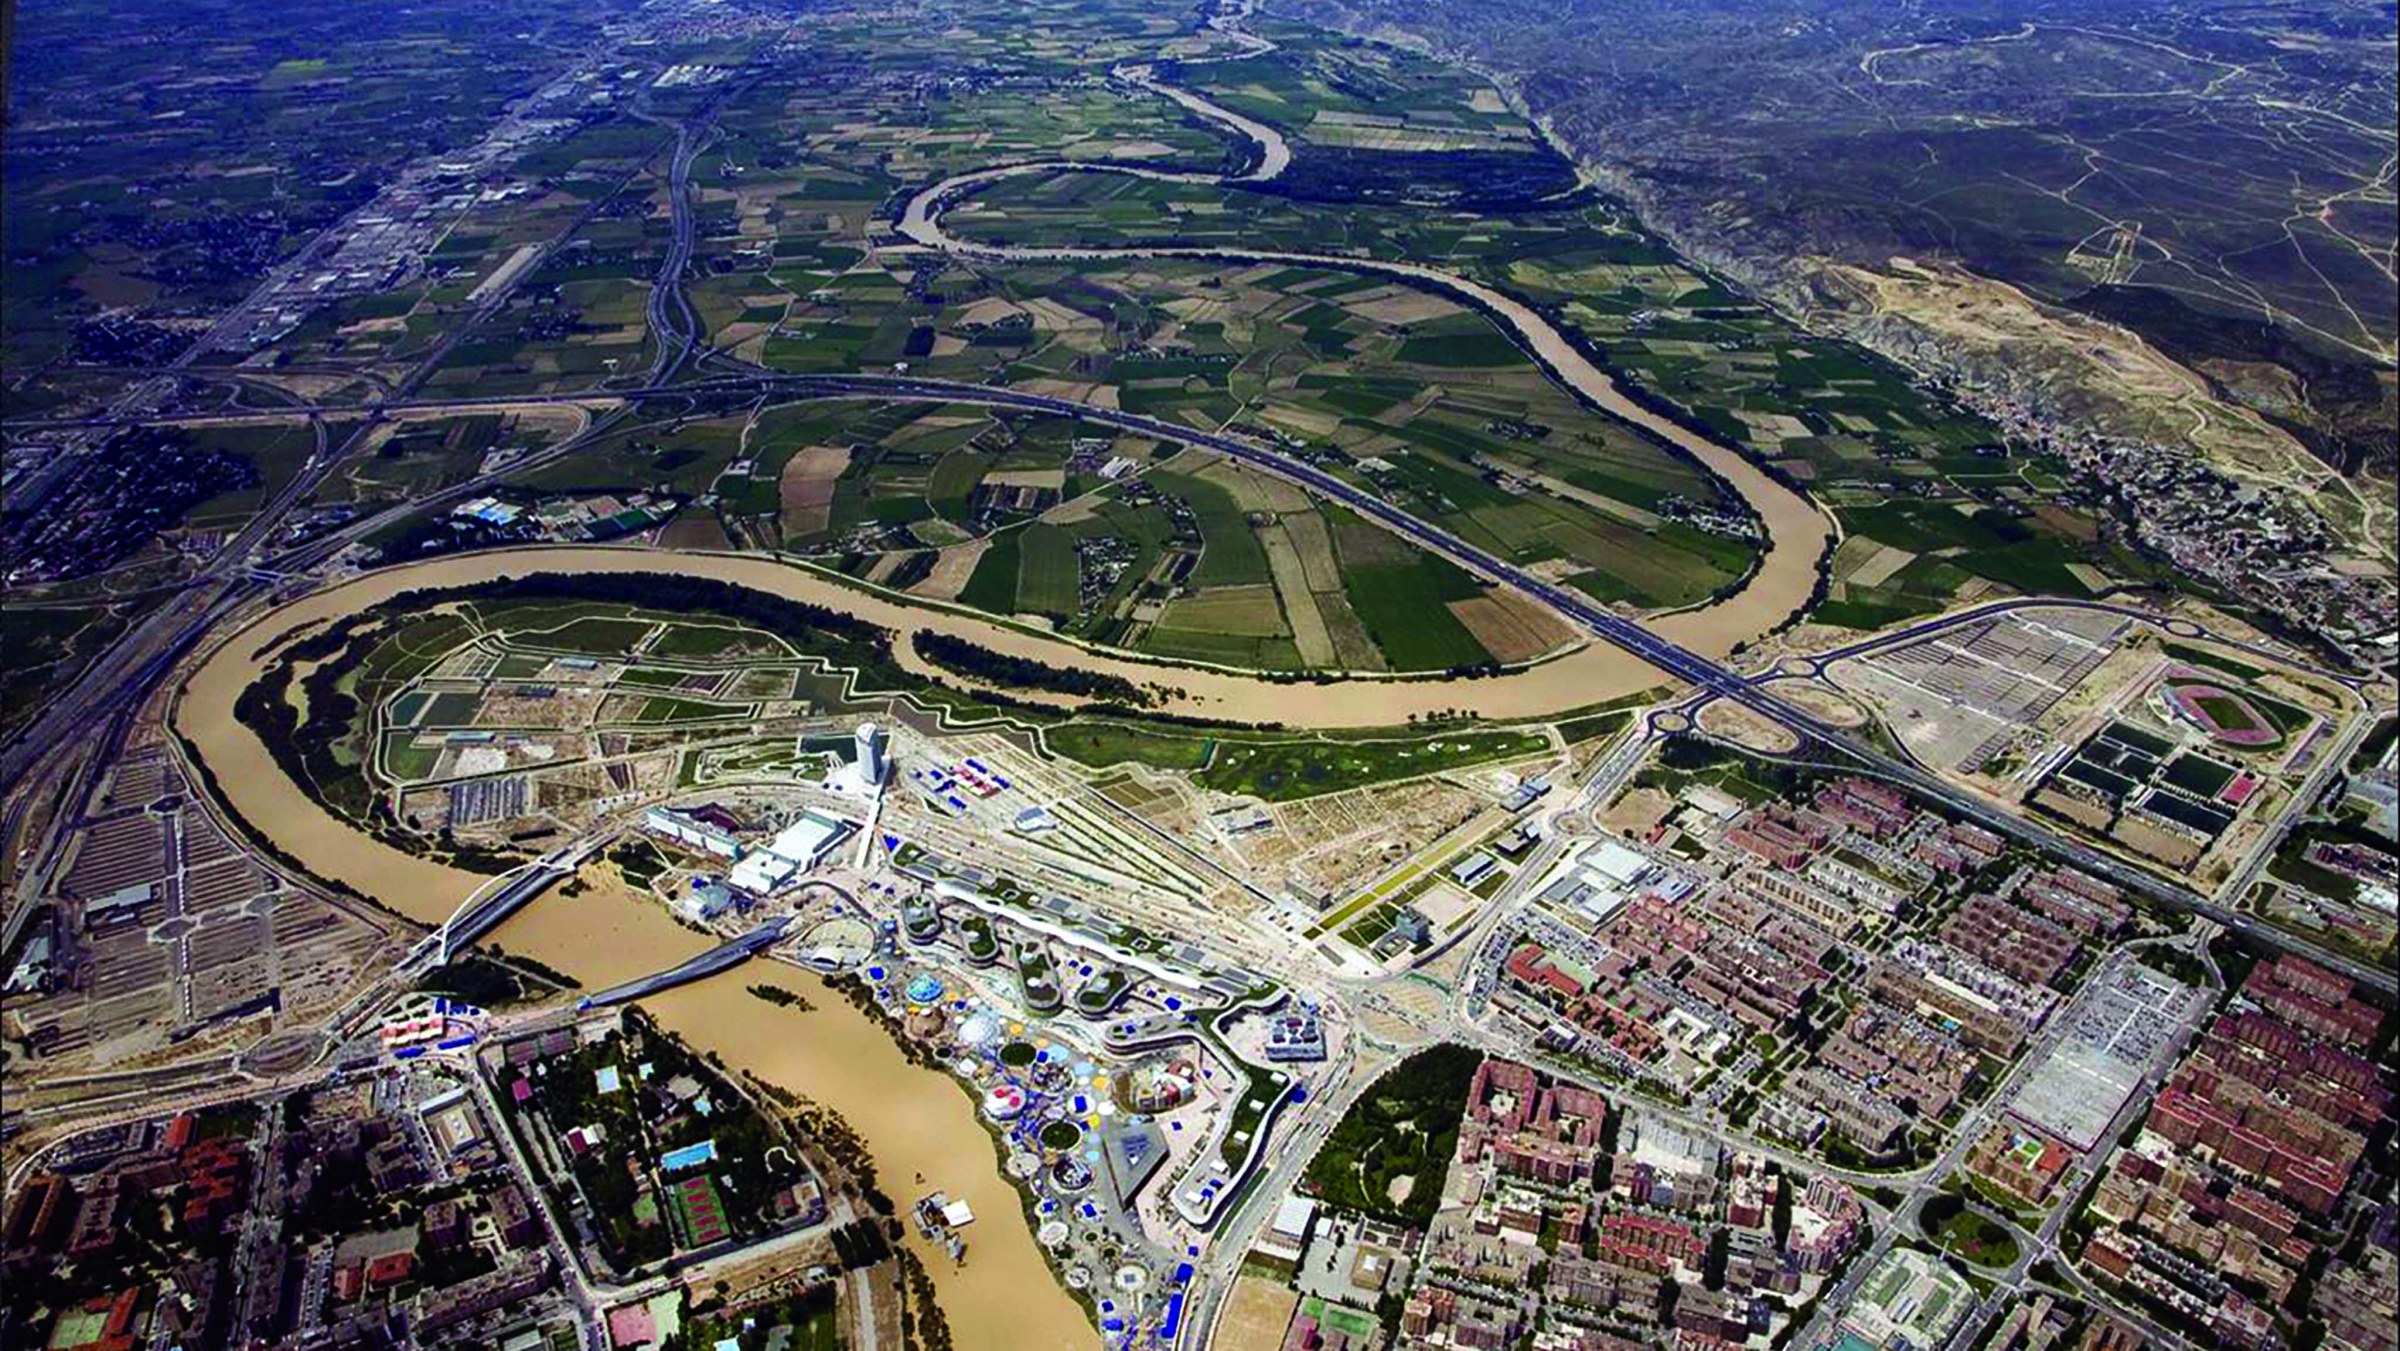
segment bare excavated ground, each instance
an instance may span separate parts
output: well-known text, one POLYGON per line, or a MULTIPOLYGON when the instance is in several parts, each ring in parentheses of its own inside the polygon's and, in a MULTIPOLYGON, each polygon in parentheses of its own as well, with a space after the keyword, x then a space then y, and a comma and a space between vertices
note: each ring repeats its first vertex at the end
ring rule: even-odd
POLYGON ((2040 397, 2060 411, 2108 435, 2190 446, 2238 482, 2292 493, 2314 507, 2353 554, 2389 565, 2400 555, 2400 517, 2389 483, 2345 477, 2257 412, 2218 396, 2200 374, 2174 361, 2128 329, 2042 305, 2017 288, 1958 268, 1895 259, 1887 271, 1828 262, 1822 266, 1872 317, 1864 323, 1902 323, 1942 346, 1963 369, 1983 372, 2040 397))

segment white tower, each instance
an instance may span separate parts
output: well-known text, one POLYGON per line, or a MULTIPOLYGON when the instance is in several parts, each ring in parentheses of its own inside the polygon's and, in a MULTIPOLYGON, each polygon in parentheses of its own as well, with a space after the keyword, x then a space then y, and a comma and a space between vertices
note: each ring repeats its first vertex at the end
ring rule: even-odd
POLYGON ((872 789, 882 784, 888 772, 886 757, 889 735, 871 721, 860 725, 855 732, 855 769, 863 786, 872 789))

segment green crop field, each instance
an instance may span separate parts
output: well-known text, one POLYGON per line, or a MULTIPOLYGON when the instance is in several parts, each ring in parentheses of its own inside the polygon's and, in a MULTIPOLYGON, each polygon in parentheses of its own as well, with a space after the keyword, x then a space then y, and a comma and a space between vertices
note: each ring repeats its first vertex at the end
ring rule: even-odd
POLYGON ((1024 532, 1016 531, 998 536, 983 553, 959 599, 965 604, 997 614, 1009 614, 1017 612, 1024 532))
POLYGON ((1019 575, 1016 590, 1016 605, 1026 611, 1067 619, 1077 613, 1080 598, 1079 567, 1074 535, 1058 527, 1039 522, 1026 528, 1019 546, 1019 575))
POLYGON ((1547 751, 1551 742, 1536 732, 1495 730, 1453 733, 1413 740, 1225 742, 1195 781, 1222 792, 1254 795, 1269 801, 1291 800, 1547 751))
POLYGON ((1156 471, 1148 477, 1153 486, 1186 502, 1196 517, 1202 540, 1202 559, 1189 580, 1196 586, 1247 584, 1271 580, 1266 559, 1245 515, 1229 491, 1213 482, 1178 473, 1156 471))
POLYGON ((1441 602, 1471 598, 1481 592, 1471 577, 1448 562, 1426 556, 1412 563, 1345 565, 1343 579, 1350 604, 1395 670, 1437 670, 1488 663, 1492 655, 1441 602))
POLYGON ((1513 366, 1527 360, 1513 342, 1493 331, 1409 337, 1400 349, 1399 360, 1407 363, 1439 367, 1468 368, 1513 366))

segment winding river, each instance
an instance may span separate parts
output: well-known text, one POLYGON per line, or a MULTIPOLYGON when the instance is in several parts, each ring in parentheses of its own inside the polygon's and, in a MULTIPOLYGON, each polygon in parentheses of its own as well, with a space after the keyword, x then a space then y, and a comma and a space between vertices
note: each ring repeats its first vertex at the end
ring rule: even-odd
MULTIPOLYGON (((754 962, 726 975, 644 999, 641 1006, 696 1048, 838 1112, 865 1141, 885 1190, 903 1203, 936 1186, 967 1200, 978 1216, 965 1266, 909 1235, 934 1283, 936 1297, 961 1351, 1083 1351, 1099 1342, 1081 1309, 1058 1283, 1020 1216, 1020 1203, 965 1092, 947 1076, 911 1065, 881 1027, 806 971, 754 962), (772 1005, 747 992, 759 982, 779 986, 808 999, 810 1009, 772 1005)), ((297 623, 350 609, 311 602, 342 597, 354 602, 390 588, 339 588, 280 611, 234 634, 203 661, 177 694, 170 719, 210 768, 227 801, 307 868, 428 925, 441 923, 486 877, 395 850, 334 817, 282 772, 256 737, 233 717, 233 702, 255 676, 254 649, 297 623)), ((573 898, 552 892, 507 921, 489 940, 510 952, 536 959, 596 989, 666 968, 708 946, 708 940, 673 923, 663 908, 594 873, 587 890, 573 898)), ((417 569, 402 569, 417 582, 433 580, 417 569)))
MULTIPOLYGON (((1229 670, 1177 667, 1031 630, 958 608, 911 603, 758 555, 565 546, 464 555, 377 571, 267 611, 217 642, 188 668, 169 715, 235 809, 309 869, 426 923, 438 923, 485 878, 391 849, 333 816, 284 775, 232 709, 256 673, 261 642, 361 610, 409 589, 465 586, 528 573, 613 572, 705 577, 851 613, 900 633, 924 627, 1006 653, 1170 688, 1160 712, 1307 728, 1378 726, 1465 707, 1491 718, 1543 717, 1656 686, 1662 674, 1622 650, 1592 643, 1525 670, 1473 681, 1389 678, 1290 683, 1229 670)), ((965 1094, 942 1075, 910 1067, 878 1027, 802 972, 751 966, 737 979, 706 981, 643 1002, 668 1027, 727 1062, 832 1107, 860 1131, 893 1195, 912 1196, 917 1176, 967 1198, 981 1217, 965 1268, 925 1255, 957 1346, 973 1351, 1092 1346, 1096 1337, 1037 1251, 965 1094), (774 1007, 746 993, 761 978, 810 996, 814 1012, 774 1007)), ((1737 452, 1643 408, 1538 312, 1496 289, 1419 264, 1275 251, 1151 248, 1105 250, 1000 248, 957 239, 941 228, 942 209, 1003 178, 1063 171, 1108 172, 1235 186, 1273 179, 1290 163, 1290 146, 1272 129, 1128 66, 1118 76, 1251 139, 1261 151, 1252 169, 1231 179, 1111 165, 1031 164, 962 173, 916 195, 899 224, 909 240, 967 258, 1006 262, 1178 258, 1303 266, 1375 276, 1464 298, 1506 328, 1563 383, 1601 409, 1684 451, 1717 475, 1756 512, 1768 536, 1764 560, 1739 591, 1713 604, 1655 620, 1657 632, 1692 650, 1720 658, 1806 604, 1833 531, 1823 512, 1737 452)), ((612 885, 571 898, 551 895, 507 923, 493 941, 598 986, 669 966, 703 944, 657 908, 612 885)), ((902 663, 927 674, 903 641, 894 645, 902 663)), ((1235 33, 1252 52, 1268 49, 1258 38, 1235 33)))
MULTIPOLYGON (((1256 167, 1238 176, 1219 176, 1099 162, 1045 161, 993 167, 954 175, 917 192, 905 205, 897 231, 915 243, 960 257, 999 263, 1111 262, 1154 259, 1212 261, 1237 266, 1272 264, 1370 276, 1463 300, 1504 329, 1560 383, 1600 410, 1673 447, 1706 468, 1754 511, 1766 535, 1765 555, 1741 588, 1711 604, 1658 619, 1649 627, 1692 651, 1720 658, 1801 610, 1813 596, 1819 563, 1834 543, 1834 526, 1824 510, 1737 450, 1656 412, 1634 399, 1613 375, 1595 363, 1551 321, 1516 297, 1470 278, 1417 263, 1278 250, 1153 246, 1097 248, 1003 246, 963 239, 947 231, 940 217, 982 188, 1012 179, 1066 173, 1105 173, 1169 182, 1237 188, 1269 181, 1289 167, 1292 151, 1283 133, 1182 88, 1157 83, 1144 66, 1119 68, 1118 77, 1232 130, 1260 148, 1256 167)), ((1232 29, 1248 46, 1245 56, 1272 50, 1272 44, 1232 29)))

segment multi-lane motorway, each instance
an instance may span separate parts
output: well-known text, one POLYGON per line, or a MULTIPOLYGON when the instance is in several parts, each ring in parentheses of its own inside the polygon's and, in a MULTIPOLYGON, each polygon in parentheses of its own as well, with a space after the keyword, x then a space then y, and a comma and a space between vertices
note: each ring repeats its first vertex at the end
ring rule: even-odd
MULTIPOLYGON (((1662 636, 1641 623, 1506 561, 1279 446, 1221 431, 1210 431, 1035 393, 905 375, 789 375, 762 371, 608 392, 629 403, 718 398, 873 398, 961 403, 1050 414, 1209 449, 1351 508, 1436 554, 1542 602, 1600 640, 1621 648, 1701 692, 1734 703, 1790 731, 1803 741, 1904 787, 1962 817, 2159 903, 2197 913, 2262 941, 2306 950, 2311 957, 2381 991, 2395 989, 2393 973, 2309 944, 1963 790, 1775 693, 1769 677, 1752 677, 1662 636)), ((377 515, 289 556, 294 563, 323 554, 389 522, 377 515)), ((512 402, 587 402, 595 395, 589 391, 508 399, 512 402)), ((0 760, 0 781, 13 781, 24 747, 22 742, 0 760)), ((303 410, 316 418, 348 410, 340 405, 309 405, 303 410)), ((448 400, 428 406, 471 408, 475 400, 448 400)), ((472 492, 486 481, 479 478, 450 491, 472 492)), ((560 444, 553 455, 580 448, 580 440, 560 444)))
MULTIPOLYGON (((221 624, 269 593, 272 577, 302 573, 399 518, 579 451, 638 411, 695 410, 775 400, 868 399, 956 403, 1058 416, 1218 453, 1356 511, 1434 553, 1541 602, 1598 640, 1627 651, 1691 688, 1697 699, 1724 699, 1788 730, 1816 752, 1879 775, 1958 815, 2158 902, 2193 912, 2269 944, 2295 947, 2377 989, 2392 990, 2393 974, 2329 953, 1965 791, 1779 695, 1780 671, 1750 676, 1497 556, 1274 443, 1005 388, 900 375, 791 375, 755 368, 709 348, 681 284, 692 255, 691 165, 709 136, 710 110, 704 109, 674 126, 668 174, 674 237, 649 303, 656 357, 630 387, 482 398, 424 399, 415 396, 453 346, 508 299, 508 286, 479 303, 414 372, 367 403, 301 402, 256 416, 307 419, 319 441, 310 463, 220 553, 221 567, 165 602, 0 754, 0 787, 15 789, 48 768, 59 748, 87 744, 96 729, 115 725, 221 624), (603 407, 588 430, 496 474, 477 476, 440 495, 360 521, 294 549, 270 549, 276 528, 365 437, 373 420, 390 414, 546 403, 603 407), (359 418, 363 426, 338 447, 326 444, 328 421, 359 418)), ((1205 1340, 1248 1238, 1387 1057, 1349 1048, 1323 1091, 1292 1116, 1291 1133, 1243 1204, 1225 1220, 1187 1322, 1186 1345, 1205 1340)), ((179 421, 145 398, 90 418, 11 424, 18 428, 99 429, 179 421)), ((1631 771, 1663 730, 1653 722, 1627 734, 1586 784, 1614 784, 1631 771)), ((1425 1031, 1516 1054, 1471 1020, 1464 996, 1425 1031)), ((1895 1219, 1903 1222, 1978 1132, 1962 1128, 1939 1164, 1924 1169, 1895 1219)), ((1951 615, 1869 640, 1833 656, 1851 656, 1910 641, 1961 619, 1951 615)), ((507 887, 468 918, 505 913, 518 888, 507 887)), ((5 823, 10 837, 32 794, 17 794, 5 823)), ((1478 944, 1507 907, 1498 904, 1470 941, 1478 944)), ((2164 627, 2180 623, 2109 605, 2164 627)), ((2054 1236, 2052 1224, 2037 1239, 2045 1252, 2054 1236)))

